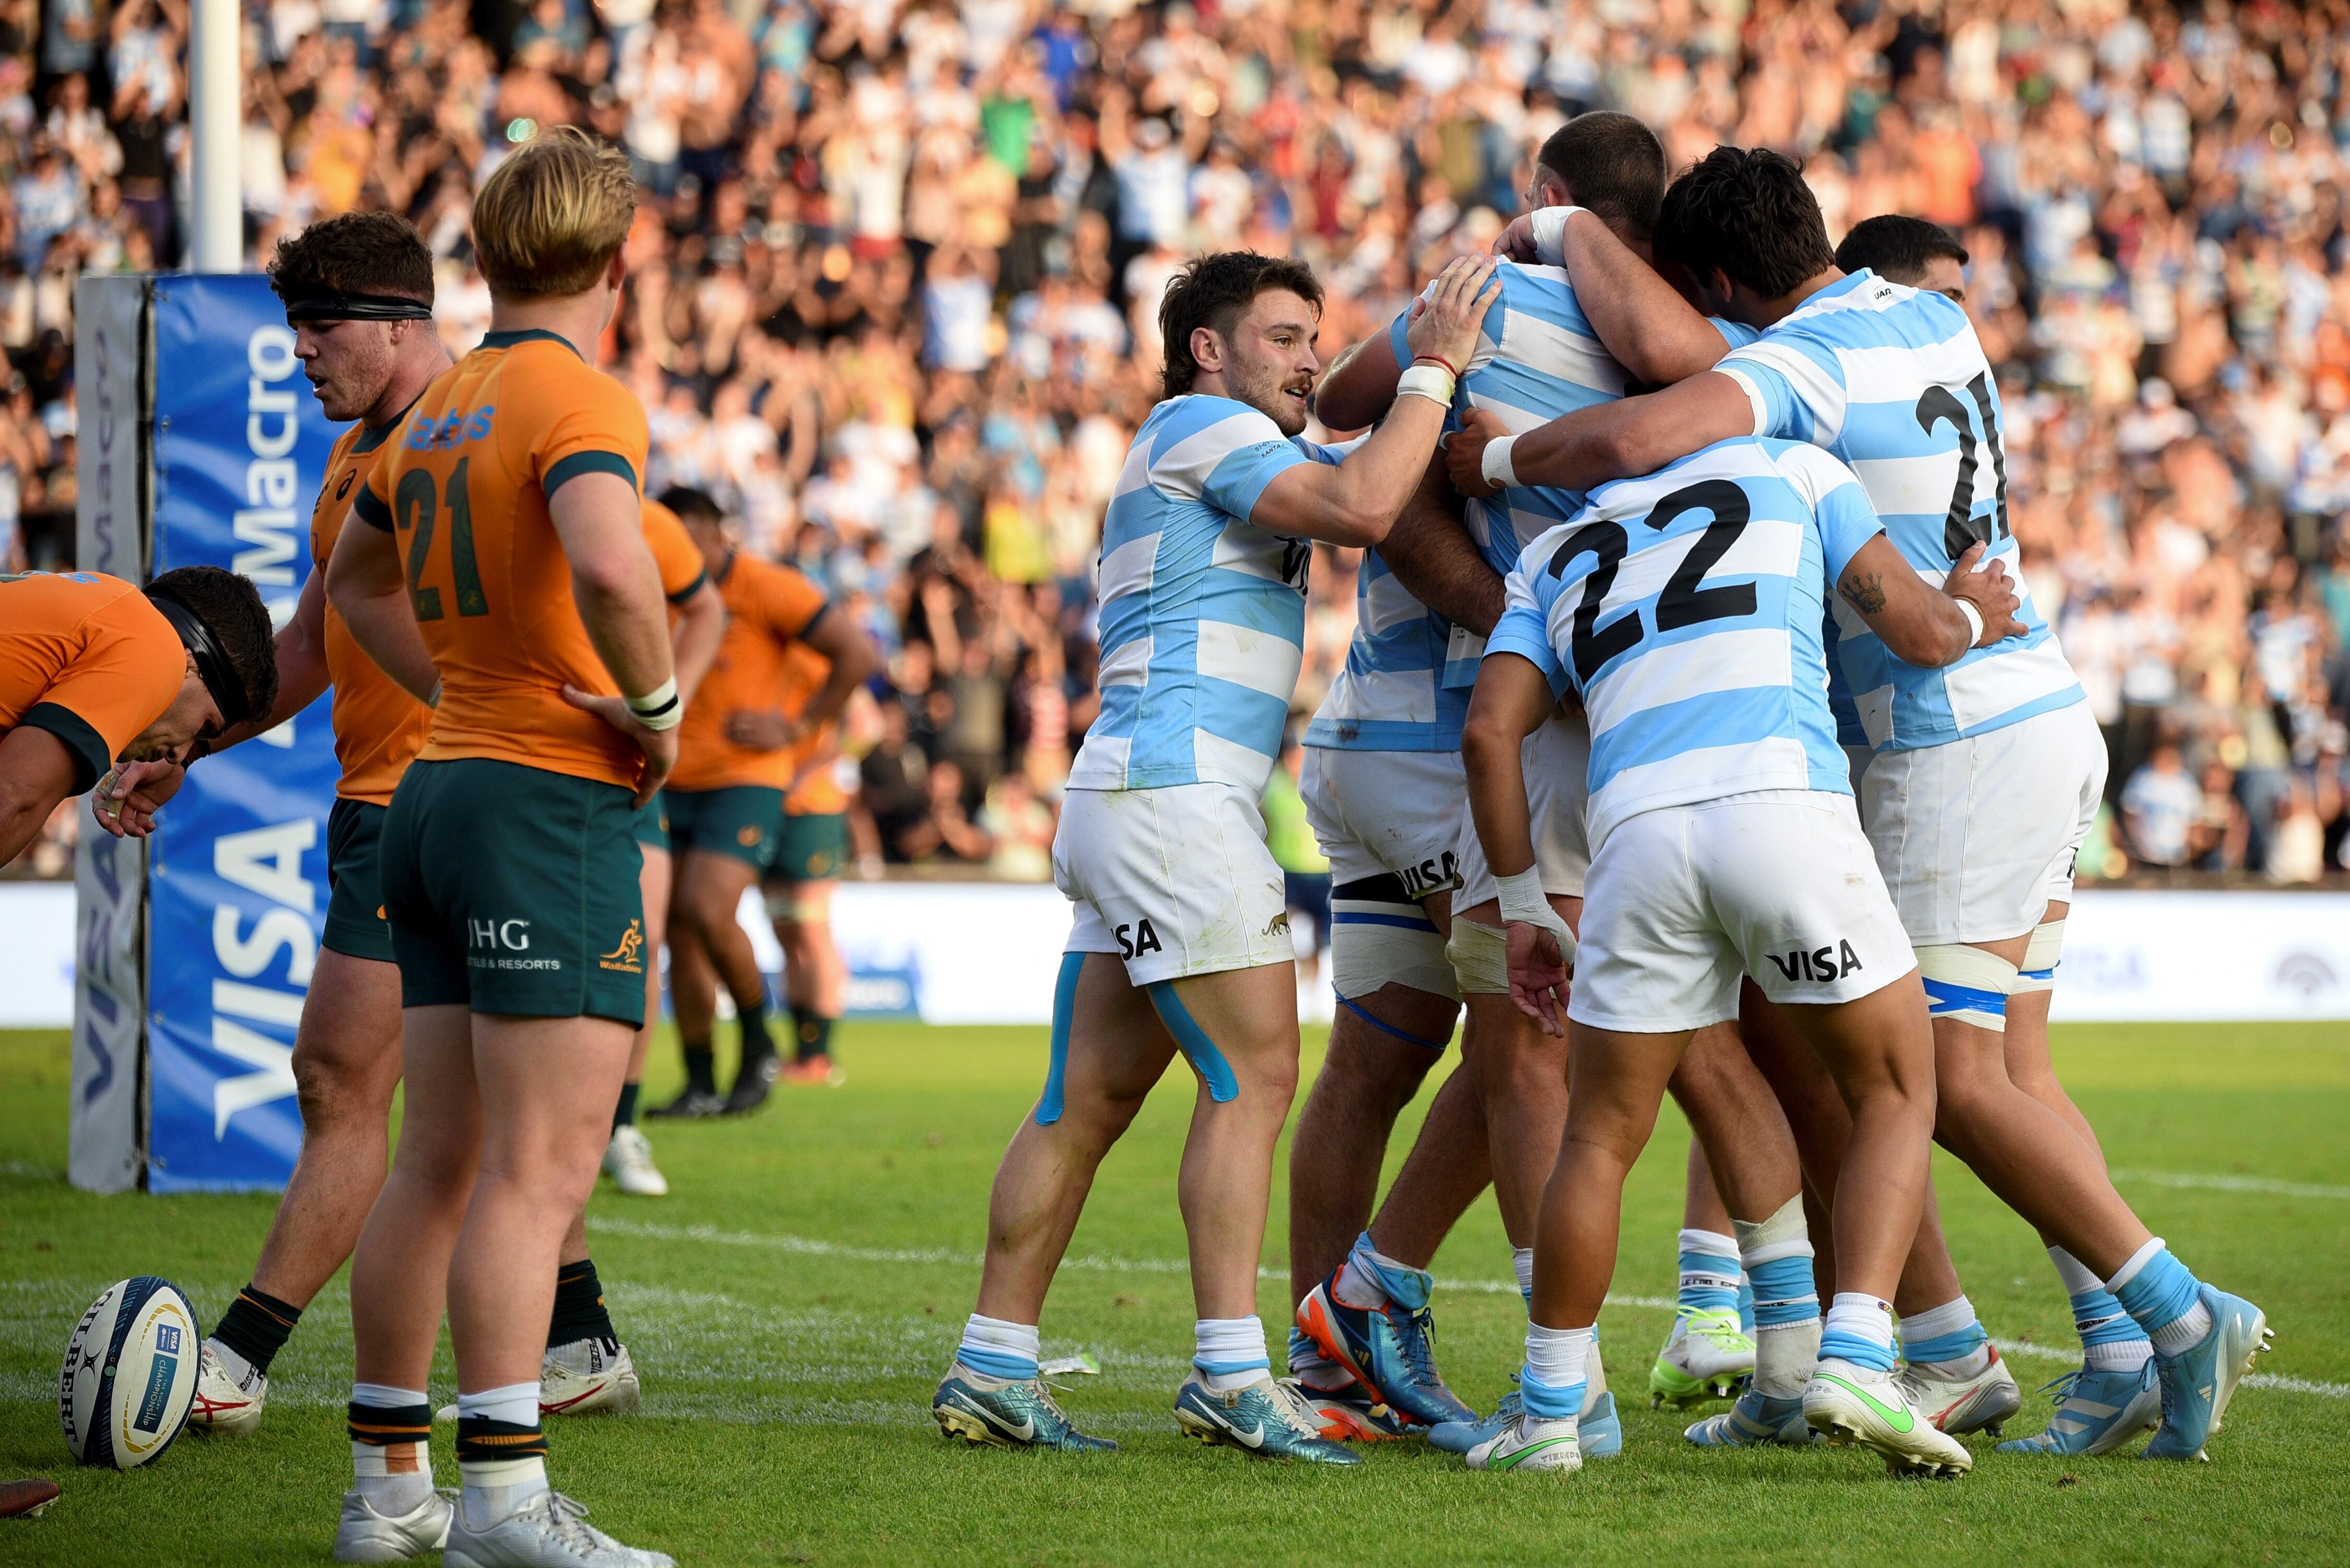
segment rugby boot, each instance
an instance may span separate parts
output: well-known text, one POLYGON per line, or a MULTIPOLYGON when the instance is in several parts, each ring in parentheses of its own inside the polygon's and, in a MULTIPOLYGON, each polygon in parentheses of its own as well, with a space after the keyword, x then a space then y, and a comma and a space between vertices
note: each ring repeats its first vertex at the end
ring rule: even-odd
POLYGON ((1677 1311, 1674 1327, 1650 1370, 1648 1383, 1653 1407, 1689 1408, 1712 1398, 1733 1397, 1739 1380, 1752 1374, 1756 1354, 1754 1339, 1742 1328, 1735 1310, 1681 1307, 1677 1311))
POLYGON ((1038 1378, 1014 1380, 987 1376, 957 1360, 934 1394, 931 1411, 943 1434, 951 1438, 959 1437, 974 1445, 1045 1449, 1075 1453, 1115 1452, 1119 1447, 1115 1441, 1077 1432, 1057 1404, 1049 1386, 1038 1378))
MULTIPOLYGON (((1500 1436, 1524 1415, 1522 1393, 1514 1386, 1502 1397, 1493 1413, 1476 1421, 1446 1423, 1429 1429, 1428 1445, 1443 1451, 1465 1454, 1500 1436)), ((1578 1448, 1583 1460, 1619 1457, 1623 1448, 1622 1426, 1613 1397, 1604 1386, 1587 1386, 1585 1405, 1578 1416, 1578 1448)))
POLYGON ((674 1559, 664 1553, 628 1547, 586 1522, 588 1509, 567 1497, 547 1490, 501 1519, 486 1521, 472 1521, 462 1499, 452 1511, 442 1562, 445 1568, 675 1568, 674 1559))
POLYGON ((1389 1298, 1378 1308, 1351 1308, 1336 1298, 1335 1270, 1331 1277, 1314 1288, 1297 1308, 1295 1322, 1325 1356, 1339 1365, 1393 1409, 1413 1423, 1430 1427, 1449 1421, 1474 1421, 1477 1414, 1449 1389, 1432 1362, 1433 1311, 1423 1305, 1415 1311, 1389 1298))
POLYGON ((1300 1380, 1298 1388, 1314 1412, 1321 1437, 1335 1441, 1378 1441, 1399 1439, 1423 1429, 1402 1417, 1358 1382, 1349 1380, 1343 1387, 1334 1390, 1321 1389, 1300 1380))
POLYGON ((1685 1440, 1700 1447, 1767 1446, 1807 1446, 1816 1438, 1805 1418, 1802 1397, 1778 1397, 1763 1395, 1750 1386, 1741 1393, 1731 1409, 1704 1418, 1684 1428, 1685 1440))
POLYGON ((2113 1452, 2160 1423, 2161 1395, 2155 1364, 2151 1356, 2134 1371, 2095 1371, 2084 1367, 2044 1385, 2038 1392, 2057 1394, 2058 1404, 2045 1429, 2030 1437, 2001 1443, 1996 1452, 2008 1453, 2095 1457, 2113 1452))
POLYGON ((591 1337, 548 1348, 543 1356, 540 1403, 542 1416, 632 1412, 640 1403, 640 1382, 628 1350, 618 1340, 591 1337))
POLYGON ((701 1118, 717 1116, 724 1110, 726 1102, 712 1091, 689 1085, 671 1101, 664 1105, 647 1106, 642 1114, 652 1118, 701 1118))
POLYGON ((380 1512, 363 1493, 355 1489, 346 1492, 332 1555, 336 1562, 363 1563, 400 1562, 421 1557, 443 1549, 457 1492, 453 1488, 429 1491, 415 1510, 396 1518, 380 1512))
POLYGON ((1838 1447, 1857 1442, 1881 1456, 1893 1474, 1953 1478, 1971 1469, 1971 1457, 1961 1444, 1935 1428, 1926 1415, 1908 1403, 1904 1389, 1889 1372, 1878 1372, 1836 1357, 1823 1358, 1800 1403, 1808 1425, 1838 1447))
POLYGON ((1951 1364, 1904 1363, 1895 1373, 1910 1405, 1925 1413, 1938 1429, 1955 1437, 1981 1430, 1998 1437, 2006 1420, 2021 1409, 2022 1397, 2014 1378, 1994 1346, 1983 1346, 1990 1359, 1982 1370, 1963 1378, 1942 1376, 1942 1367, 1951 1364))
POLYGON ((1471 1469, 1567 1474, 1581 1469, 1584 1461, 1579 1444, 1578 1422, 1575 1418, 1544 1419, 1520 1410, 1515 1417, 1466 1452, 1466 1462, 1471 1469))
POLYGON ((780 1065, 778 1057, 768 1052, 745 1062, 741 1067, 721 1107, 721 1115, 744 1115, 763 1106, 771 1096, 780 1065))
POLYGON ((197 1386, 188 1416, 188 1424, 201 1430, 222 1434, 245 1434, 256 1429, 262 1418, 267 1390, 267 1375, 250 1368, 241 1380, 231 1376, 213 1341, 207 1338, 202 1345, 197 1386))
POLYGON ((1268 1371, 1243 1387, 1219 1393, 1208 1387, 1205 1375, 1194 1367, 1180 1386, 1173 1411, 1180 1428, 1205 1444, 1234 1447, 1261 1459, 1353 1466, 1363 1462, 1360 1455, 1322 1435, 1315 1409, 1294 1379, 1274 1380, 1268 1371))
POLYGON ((2270 1347, 2272 1332, 2260 1307, 2201 1283, 2200 1300, 2212 1317, 2212 1327, 2196 1345, 2176 1356, 2155 1355, 2162 1416, 2157 1433, 2142 1458, 2204 1460, 2207 1438, 2220 1431, 2224 1414, 2241 1377, 2249 1371, 2254 1356, 2270 1347))

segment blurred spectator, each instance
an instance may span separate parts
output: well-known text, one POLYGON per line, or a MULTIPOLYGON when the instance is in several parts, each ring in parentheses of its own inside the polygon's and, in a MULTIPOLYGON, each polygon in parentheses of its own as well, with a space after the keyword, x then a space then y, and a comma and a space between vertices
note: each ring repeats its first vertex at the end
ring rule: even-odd
POLYGON ((2166 737, 2157 742, 2147 763, 2131 776, 2121 795, 2121 805, 2132 856, 2153 866, 2177 868, 2189 864, 2195 849, 2198 829, 2209 829, 2203 790, 2186 769, 2178 742, 2166 737))

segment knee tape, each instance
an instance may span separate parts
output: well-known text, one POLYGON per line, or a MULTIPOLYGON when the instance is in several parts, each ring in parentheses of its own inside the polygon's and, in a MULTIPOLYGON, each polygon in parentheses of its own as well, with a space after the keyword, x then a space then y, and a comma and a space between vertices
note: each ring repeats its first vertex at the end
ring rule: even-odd
POLYGON ((1456 919, 1445 951, 1457 979, 1460 994, 1509 994, 1504 932, 1466 919, 1456 919))
POLYGON ((1087 954, 1074 951, 1065 953, 1056 981, 1051 1028, 1048 1072, 1045 1087, 1034 1116, 1039 1126, 1051 1126, 1061 1117, 1065 1106, 1064 1089, 1066 1064, 1076 996, 1087 954))
POLYGON ((1202 1081, 1213 1101, 1224 1104, 1237 1098, 1238 1083, 1226 1059, 1190 1013, 1170 981, 1151 982, 1147 989, 1154 1008, 1177 1044, 1202 1081))
POLYGON ((2043 992, 2053 989, 2054 972, 2059 963, 2065 919, 2059 919, 2042 922, 2033 933, 2012 992, 2043 992))
POLYGON ((1982 949, 1962 944, 1941 944, 1916 950, 1932 1017, 1947 1017, 1991 1032, 2004 1033, 2007 999, 2016 987, 2018 967, 1982 949))
POLYGON ((1331 947, 1333 983, 1340 997, 1363 998, 1388 984, 1399 984, 1457 1001, 1456 980, 1444 939, 1416 904, 1337 909, 1334 904, 1331 947))

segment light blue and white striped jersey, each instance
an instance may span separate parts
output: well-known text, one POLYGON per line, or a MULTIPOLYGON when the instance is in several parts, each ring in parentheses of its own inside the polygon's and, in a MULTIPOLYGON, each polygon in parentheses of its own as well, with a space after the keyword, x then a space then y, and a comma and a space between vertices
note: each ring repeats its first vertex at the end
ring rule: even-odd
POLYGON ((1555 692, 1578 691, 1592 730, 1586 829, 1596 853, 1617 824, 1645 811, 1773 788, 1852 794, 1827 701, 1822 605, 1854 554, 1883 529, 1860 484, 1846 466, 1812 446, 1783 441, 1736 437, 1687 456, 1654 474, 1599 486, 1580 514, 1534 541, 1508 582, 1509 605, 1486 652, 1520 654, 1542 670, 1555 692))
POLYGON ((1301 664, 1308 545, 1254 526, 1247 519, 1267 483, 1298 462, 1339 461, 1346 450, 1285 438, 1268 416, 1244 403, 1215 396, 1186 395, 1157 404, 1137 434, 1105 517, 1099 576, 1100 710, 1072 767, 1068 787, 1098 790, 1143 789, 1220 781, 1260 792, 1278 755, 1301 664))
POLYGON ((2031 599, 2008 522, 2000 401, 1991 373, 1963 309, 1942 295, 1893 284, 1865 269, 1821 290, 1752 344, 1731 353, 1717 368, 1741 383, 1754 404, 1756 434, 1809 441, 1843 458, 1859 478, 1893 542, 1922 577, 1939 589, 1958 556, 1975 541, 1988 544, 1987 558, 2004 561, 2018 590, 2023 634, 1970 652, 1954 665, 1929 670, 1898 659, 1847 607, 1835 602, 1839 659, 1869 743, 1878 751, 1918 749, 1995 730, 2085 699, 2071 668, 2031 599))

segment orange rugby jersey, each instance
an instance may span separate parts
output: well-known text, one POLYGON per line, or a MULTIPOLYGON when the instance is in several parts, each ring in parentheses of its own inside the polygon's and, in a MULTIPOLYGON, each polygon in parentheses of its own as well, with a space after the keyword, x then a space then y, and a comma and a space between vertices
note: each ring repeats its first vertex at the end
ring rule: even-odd
POLYGON ((79 572, 68 574, 34 573, 0 576, 0 734, 26 723, 52 732, 75 753, 76 793, 90 788, 129 743, 162 715, 182 689, 189 658, 175 628, 136 586, 109 575, 79 572))
POLYGON ((805 706, 806 692, 796 692, 790 660, 796 640, 827 607, 823 591, 795 569, 736 552, 714 577, 730 617, 719 651, 680 726, 680 759, 668 782, 671 787, 695 791, 745 784, 788 789, 795 769, 795 749, 763 750, 737 745, 726 737, 727 719, 736 711, 778 711, 789 715, 805 706))
POLYGON ((698 591, 708 577, 702 556, 675 514, 658 501, 647 498, 641 504, 644 534, 660 576, 662 589, 672 612, 698 591))
POLYGON ((563 700, 564 685, 609 696, 619 693, 579 619, 566 556, 548 515, 546 496, 582 473, 609 472, 638 485, 649 442, 643 410, 619 383, 588 366, 567 342, 543 330, 494 334, 428 387, 359 491, 355 515, 396 535, 421 632, 442 679, 442 694, 421 756, 428 760, 489 758, 633 788, 641 768, 640 751, 618 730, 563 700))
MULTIPOLYGON (((424 744, 432 714, 379 667, 360 647, 329 601, 324 613, 324 650, 333 691, 331 711, 336 749, 342 772, 337 792, 339 797, 387 806, 407 764, 424 744)), ((312 517, 311 547, 315 571, 324 573, 363 479, 379 464, 385 444, 401 426, 397 418, 379 430, 355 424, 336 441, 312 517)))
MULTIPOLYGON (((793 771, 796 774, 821 753, 828 759, 812 769, 785 797, 786 815, 837 815, 847 811, 849 798, 839 784, 837 753, 839 722, 834 719, 805 737, 790 751, 793 771)), ((795 643, 788 658, 790 689, 784 711, 795 717, 802 714, 832 674, 833 662, 803 643, 795 643)))

